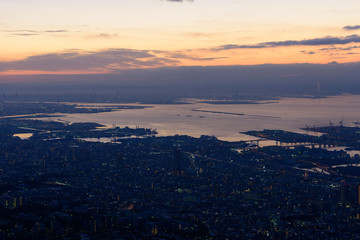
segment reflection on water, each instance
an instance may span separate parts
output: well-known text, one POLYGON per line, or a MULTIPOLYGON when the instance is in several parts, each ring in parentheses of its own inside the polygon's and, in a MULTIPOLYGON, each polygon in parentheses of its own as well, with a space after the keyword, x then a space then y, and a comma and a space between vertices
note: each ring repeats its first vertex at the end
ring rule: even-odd
POLYGON ((20 134, 15 134, 12 136, 17 137, 18 137, 23 140, 28 139, 33 136, 33 133, 18 133, 20 134))
POLYGON ((360 164, 345 164, 341 165, 335 165, 330 167, 332 168, 336 168, 347 167, 351 166, 356 167, 360 167, 360 164))
POLYGON ((330 173, 323 169, 317 167, 306 169, 308 168, 300 168, 294 167, 294 169, 296 169, 310 172, 319 173, 323 174, 330 175, 330 173))
POLYGON ((317 133, 308 132, 300 129, 307 125, 310 127, 328 125, 330 119, 334 123, 339 122, 343 116, 345 125, 350 125, 360 117, 360 113, 358 110, 360 106, 360 95, 344 95, 321 99, 299 98, 285 98, 273 103, 261 104, 215 104, 199 103, 179 105, 160 105, 130 104, 140 106, 153 106, 152 108, 140 109, 123 109, 120 111, 91 114, 70 114, 59 118, 64 121, 75 122, 95 122, 107 125, 125 127, 125 126, 134 127, 138 126, 146 128, 158 129, 159 136, 180 135, 188 135, 196 137, 203 135, 213 135, 222 140, 232 141, 249 140, 256 140, 254 138, 238 133, 252 130, 275 129, 279 129, 301 133, 306 133, 318 136, 317 133), (204 110, 203 112, 193 111, 193 109, 204 110))
POLYGON ((114 137, 108 138, 110 137, 91 138, 76 138, 79 139, 90 142, 94 142, 111 143, 109 142, 116 143, 120 143, 122 142, 118 140, 124 139, 137 138, 141 138, 152 137, 150 136, 137 136, 131 135, 133 136, 121 137, 114 137))
POLYGON ((356 155, 360 155, 360 151, 356 150, 346 150, 347 147, 345 146, 339 146, 337 147, 325 148, 329 151, 344 151, 352 157, 355 157, 356 155))
POLYGON ((273 146, 277 146, 278 144, 278 142, 273 140, 262 140, 264 141, 259 141, 259 147, 273 146))
POLYGON ((97 142, 108 143, 112 142, 112 139, 110 138, 105 137, 103 138, 79 138, 79 139, 89 142, 97 142))

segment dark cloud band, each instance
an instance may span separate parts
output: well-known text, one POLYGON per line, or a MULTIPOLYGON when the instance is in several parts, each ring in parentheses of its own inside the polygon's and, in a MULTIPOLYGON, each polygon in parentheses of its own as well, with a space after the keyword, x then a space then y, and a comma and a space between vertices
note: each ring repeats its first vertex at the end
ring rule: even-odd
POLYGON ((220 51, 219 50, 241 49, 262 48, 264 48, 285 47, 292 46, 310 46, 333 45, 342 44, 355 43, 359 43, 360 41, 360 36, 358 35, 349 35, 351 36, 341 37, 327 37, 310 39, 302 40, 293 40, 281 41, 265 42, 257 44, 251 45, 240 45, 234 44, 222 45, 212 50, 220 51))
POLYGON ((106 49, 99 51, 83 51, 74 49, 59 53, 51 53, 31 56, 22 60, 12 61, 0 61, 0 71, 17 70, 51 71, 57 72, 62 71, 92 71, 105 70, 114 71, 124 69, 153 67, 175 66, 179 64, 179 60, 183 59, 199 61, 213 61, 221 58, 216 57, 208 58, 193 56, 186 52, 176 51, 178 52, 125 49, 106 49))
POLYGON ((355 25, 353 26, 346 26, 342 28, 345 30, 356 30, 360 29, 360 25, 355 25))
POLYGON ((165 65, 170 62, 174 63, 174 60, 166 59, 161 59, 156 56, 147 50, 117 49, 106 49, 106 50, 95 52, 91 52, 71 51, 59 53, 52 53, 32 56, 22 60, 7 62, 0 62, 0 71, 13 70, 61 71, 68 70, 80 71, 85 70, 107 69, 114 68, 119 69, 124 68, 143 67, 160 66, 165 65))

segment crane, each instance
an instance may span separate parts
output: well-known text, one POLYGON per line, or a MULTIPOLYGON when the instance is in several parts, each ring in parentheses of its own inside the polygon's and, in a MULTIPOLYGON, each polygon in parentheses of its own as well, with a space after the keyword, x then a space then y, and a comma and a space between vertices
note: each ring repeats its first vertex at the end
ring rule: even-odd
POLYGON ((343 127, 343 122, 344 124, 343 118, 342 116, 342 120, 339 122, 339 126, 342 127, 343 127))

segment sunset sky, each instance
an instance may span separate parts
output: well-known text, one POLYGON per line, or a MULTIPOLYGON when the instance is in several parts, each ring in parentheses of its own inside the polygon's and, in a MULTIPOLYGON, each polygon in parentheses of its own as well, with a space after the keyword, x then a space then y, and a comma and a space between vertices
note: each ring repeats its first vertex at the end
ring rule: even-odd
POLYGON ((0 0, 0 75, 97 73, 110 73, 122 71, 127 69, 190 66, 242 65, 302 63, 356 62, 360 61, 360 0, 306 0, 300 1, 278 0, 195 0, 191 1, 169 0, 58 0, 0 0))

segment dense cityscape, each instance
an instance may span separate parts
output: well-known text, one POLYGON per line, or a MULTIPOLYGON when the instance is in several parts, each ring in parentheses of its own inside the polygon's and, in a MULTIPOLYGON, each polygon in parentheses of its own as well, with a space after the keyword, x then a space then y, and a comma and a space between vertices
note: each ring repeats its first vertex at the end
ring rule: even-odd
POLYGON ((60 114, 85 110, 75 105, 40 103, 5 103, 1 105, 0 134, 0 212, 0 239, 7 239, 311 239, 358 239, 360 218, 359 155, 351 156, 345 151, 329 151, 318 145, 345 146, 353 150, 359 150, 360 127, 331 126, 309 130, 327 133, 318 137, 277 130, 266 130, 247 134, 278 141, 278 146, 259 147, 248 142, 231 142, 221 141, 211 135, 198 138, 183 136, 156 137, 156 130, 140 128, 107 128, 95 123, 81 123, 73 124, 20 117, 13 115, 60 114), (112 138, 108 143, 83 141, 87 138, 104 138, 112 138), (27 132, 31 136, 23 140, 19 136, 27 132))
POLYGON ((283 0, 89 0, 0 0, 0 240, 211 240, 266 239, 345 240, 360 239, 360 0, 315 0, 295 1, 283 0))

